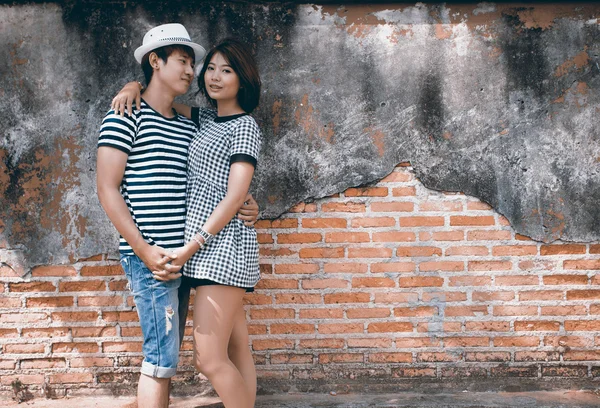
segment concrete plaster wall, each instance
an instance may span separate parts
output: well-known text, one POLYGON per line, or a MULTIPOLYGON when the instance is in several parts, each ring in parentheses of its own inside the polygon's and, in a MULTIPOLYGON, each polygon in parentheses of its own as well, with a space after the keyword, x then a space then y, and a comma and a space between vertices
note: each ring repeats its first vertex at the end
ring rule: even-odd
MULTIPOLYGON (((558 239, 587 242, 600 238, 599 188, 600 146, 595 118, 598 110, 599 7, 593 3, 515 4, 352 4, 347 6, 291 3, 176 1, 167 2, 81 1, 36 3, 18 1, 0 5, 0 235, 0 262, 25 272, 35 265, 66 263, 101 253, 115 253, 115 235, 95 196, 95 148, 98 127, 113 95, 126 81, 142 77, 131 54, 147 29, 156 24, 174 21, 184 22, 194 39, 207 46, 230 34, 241 37, 254 46, 264 84, 261 107, 255 114, 266 137, 253 190, 266 217, 276 217, 298 202, 329 195, 350 187, 374 182, 389 173, 398 162, 410 161, 425 186, 438 190, 461 191, 482 199, 508 218, 517 232, 545 242, 558 239)), ((195 87, 184 100, 195 104, 195 87)))

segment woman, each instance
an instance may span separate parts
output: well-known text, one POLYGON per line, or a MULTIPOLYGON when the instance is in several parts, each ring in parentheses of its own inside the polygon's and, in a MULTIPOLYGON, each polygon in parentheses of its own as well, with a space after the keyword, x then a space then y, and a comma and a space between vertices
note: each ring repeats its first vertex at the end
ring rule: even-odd
MULTIPOLYGON (((261 136, 257 123, 248 115, 258 105, 261 85, 256 64, 247 46, 236 40, 228 39, 215 46, 207 55, 198 80, 200 90, 216 110, 176 106, 177 110, 193 119, 199 126, 198 134, 190 146, 188 162, 187 214, 185 233, 186 245, 176 251, 177 257, 173 264, 183 264, 183 286, 196 288, 193 329, 195 367, 209 379, 227 408, 253 407, 256 393, 256 376, 253 359, 249 349, 247 328, 242 299, 246 291, 252 291, 259 278, 258 247, 255 229, 247 226, 234 216, 243 204, 252 179, 260 150, 261 136)), ((138 86, 126 88, 138 90, 138 86)))

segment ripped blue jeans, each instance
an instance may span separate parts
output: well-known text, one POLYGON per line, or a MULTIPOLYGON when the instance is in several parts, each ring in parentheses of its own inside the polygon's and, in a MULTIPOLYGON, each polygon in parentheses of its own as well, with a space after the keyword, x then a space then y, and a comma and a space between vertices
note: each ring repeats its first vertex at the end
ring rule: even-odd
POLYGON ((129 283, 129 287, 133 295, 143 335, 143 351, 144 359, 141 369, 141 373, 149 377, 162 378, 170 378, 175 375, 179 357, 179 325, 178 310, 179 306, 178 297, 178 290, 181 284, 181 278, 165 282, 154 279, 153 274, 137 256, 121 255, 121 263, 129 283))

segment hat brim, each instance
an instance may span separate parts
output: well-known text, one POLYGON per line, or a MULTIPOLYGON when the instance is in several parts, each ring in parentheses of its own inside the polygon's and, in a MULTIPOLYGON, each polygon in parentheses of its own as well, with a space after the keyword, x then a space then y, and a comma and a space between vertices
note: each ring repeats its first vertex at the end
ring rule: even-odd
POLYGON ((159 43, 155 42, 155 43, 143 45, 137 48, 134 52, 134 56, 137 62, 141 64, 143 58, 147 53, 159 48, 170 45, 178 44, 187 46, 193 49, 195 54, 195 65, 198 65, 204 58, 206 54, 206 50, 200 45, 189 41, 160 41, 159 43))

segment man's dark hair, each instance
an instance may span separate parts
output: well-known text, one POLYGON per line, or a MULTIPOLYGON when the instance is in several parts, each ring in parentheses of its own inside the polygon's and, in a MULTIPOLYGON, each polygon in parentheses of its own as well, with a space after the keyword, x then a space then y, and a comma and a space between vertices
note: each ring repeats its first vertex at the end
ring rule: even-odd
POLYGON ((149 62, 149 57, 152 52, 156 53, 158 57, 164 61, 164 63, 167 63, 168 58, 173 52, 178 51, 192 59, 192 61, 195 61, 195 55, 194 50, 190 47, 185 45, 179 44, 175 44, 173 45, 169 45, 155 49, 145 54, 142 59, 141 66, 144 74, 146 85, 147 87, 149 85, 152 78, 153 73, 153 69, 149 62))
POLYGON ((198 82, 199 90, 207 99, 213 107, 217 107, 217 102, 209 96, 205 86, 204 78, 208 65, 212 58, 216 53, 220 53, 239 77, 240 84, 240 88, 237 95, 238 102, 240 106, 246 113, 250 113, 257 107, 259 103, 261 83, 256 62, 247 45, 236 39, 229 38, 224 40, 210 50, 205 58, 203 67, 198 77, 198 82))

